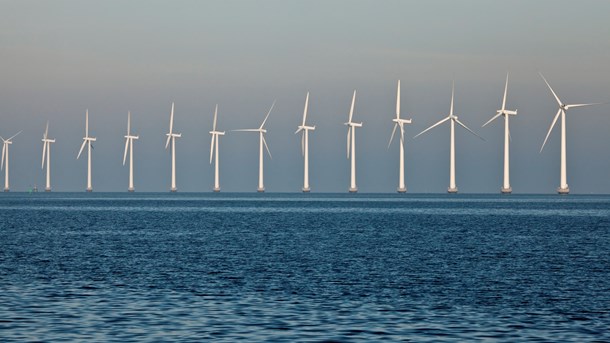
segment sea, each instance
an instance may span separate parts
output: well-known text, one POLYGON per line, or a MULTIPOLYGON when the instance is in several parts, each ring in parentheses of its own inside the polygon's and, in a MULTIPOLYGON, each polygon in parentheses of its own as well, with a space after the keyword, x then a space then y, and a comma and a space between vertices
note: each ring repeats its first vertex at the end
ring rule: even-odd
POLYGON ((610 195, 594 195, 356 194, 152 193, 0 193, 0 342, 48 341, 161 342, 375 342, 411 341, 416 342, 606 342, 610 341, 610 195))

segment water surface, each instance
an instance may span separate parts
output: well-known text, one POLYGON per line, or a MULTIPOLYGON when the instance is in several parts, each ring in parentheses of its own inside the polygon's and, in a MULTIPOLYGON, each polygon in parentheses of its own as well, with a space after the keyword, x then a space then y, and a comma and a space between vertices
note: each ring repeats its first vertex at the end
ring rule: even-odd
POLYGON ((401 341, 587 341, 610 341, 610 218, 610 196, 457 195, 237 194, 84 194, 80 193, 24 194, 0 194, 0 336, 3 341, 45 340, 156 341, 198 341, 211 338, 221 341, 401 341))

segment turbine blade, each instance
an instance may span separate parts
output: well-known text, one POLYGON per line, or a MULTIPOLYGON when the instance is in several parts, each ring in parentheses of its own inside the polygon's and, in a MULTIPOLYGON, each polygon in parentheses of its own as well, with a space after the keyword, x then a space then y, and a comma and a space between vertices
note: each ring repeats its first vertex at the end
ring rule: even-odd
POLYGON ((546 80, 542 74, 542 73, 539 72, 540 76, 542 77, 544 81, 547 85, 550 90, 555 98, 557 102, 561 107, 562 103, 558 96, 557 95, 551 87, 547 80, 546 80))
POLYGON ((130 129, 131 115, 129 110, 128 113, 128 117, 127 130, 127 134, 129 137, 130 133, 130 129))
POLYGON ((453 115, 454 103, 454 81, 452 81, 452 93, 451 100, 450 111, 450 115, 453 115))
POLYGON ((48 137, 49 121, 47 121, 46 130, 45 128, 44 138, 46 139, 48 137))
POLYGON ((272 160, 272 156, 268 147, 267 143, 265 139, 264 134, 263 133, 262 140, 264 145, 268 154, 269 154, 269 155, 272 160))
POLYGON ((352 121, 353 114, 355 102, 356 92, 356 90, 354 90, 353 97, 352 99, 348 122, 351 123, 352 121))
POLYGON ((397 91, 396 108, 396 118, 399 119, 400 119, 400 80, 398 80, 397 91))
POLYGON ((301 128, 300 126, 295 132, 295 134, 297 134, 303 130, 302 126, 301 128))
POLYGON ((170 141, 172 137, 171 135, 168 135, 168 137, 166 141, 165 149, 167 149, 169 145, 170 141))
POLYGON ((447 117, 429 127, 415 136, 414 135, 414 139, 426 132, 439 125, 450 119, 451 119, 451 117, 447 117))
POLYGON ((78 156, 77 154, 77 159, 79 159, 80 155, 81 155, 84 148, 87 142, 86 140, 83 140, 83 142, 79 151, 78 156))
POLYGON ((3 170, 3 168, 5 157, 6 149, 7 145, 5 144, 3 144, 2 154, 2 158, 1 163, 0 170, 3 170))
POLYGON ((212 163, 213 157, 213 152, 215 141, 215 135, 212 135, 212 138, 210 148, 210 164, 212 163))
POLYGON ((172 106, 170 116, 169 134, 171 135, 173 132, 173 127, 174 109, 174 102, 172 102, 172 106))
POLYGON ((388 150, 391 144, 397 128, 398 124, 396 122, 393 128, 392 132, 388 145, 388 150))
POLYGON ((23 131, 19 131, 19 132, 12 136, 8 139, 6 140, 9 141, 10 141, 21 133, 23 131))
POLYGON ((305 104, 304 108, 303 119, 302 126, 305 126, 306 120, 308 109, 309 92, 307 92, 305 104))
POLYGON ((553 120, 548 132, 546 136, 542 146, 540 150, 540 154, 541 153, 549 137, 551 132, 557 121, 562 111, 563 110, 559 109, 556 115, 553 120))
POLYGON ((42 158, 41 169, 45 168, 44 167, 46 154, 47 144, 48 144, 47 142, 43 142, 43 151, 42 158))
POLYGON ((276 102, 275 99, 271 106, 268 112, 259 129, 263 129, 264 126, 274 106, 276 102))
POLYGON ((351 133, 352 127, 350 126, 348 127, 347 140, 347 156, 348 160, 350 156, 350 143, 351 133))
POLYGON ((502 115, 502 113, 498 113, 489 120, 484 124, 481 126, 484 127, 502 115))
POLYGON ((218 104, 216 104, 214 114, 213 127, 213 131, 216 131, 217 121, 217 116, 218 104))
POLYGON ((507 73, 505 88, 503 99, 502 108, 502 110, 505 110, 505 106, 507 97, 507 93, 508 81, 509 74, 507 73))
POLYGON ((474 131, 467 127, 467 126, 457 119, 454 120, 461 126, 467 130, 474 135, 481 139, 485 141, 485 139, 474 132, 474 131))
POLYGON ((123 165, 125 165, 126 161, 127 154, 129 145, 129 138, 126 139, 126 140, 124 152, 123 165))
POLYGON ((605 103, 589 103, 585 104, 578 104, 566 105, 565 108, 567 110, 571 108, 583 107, 588 106, 604 104, 605 103))
POLYGON ((401 144, 404 148, 404 126, 402 125, 400 125, 400 136, 401 134, 400 139, 401 144))
POLYGON ((88 109, 86 109, 86 133, 85 137, 88 137, 88 125, 89 127, 88 122, 89 122, 88 117, 88 109))

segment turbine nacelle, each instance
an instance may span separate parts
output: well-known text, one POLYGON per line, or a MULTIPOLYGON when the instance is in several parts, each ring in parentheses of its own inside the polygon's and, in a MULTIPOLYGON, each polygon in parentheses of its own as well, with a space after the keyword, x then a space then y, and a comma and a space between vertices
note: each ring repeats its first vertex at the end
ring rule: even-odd
POLYGON ((181 137, 181 134, 169 133, 167 133, 166 136, 170 137, 174 137, 179 138, 181 137))
POLYGON ((344 125, 351 127, 362 127, 363 125, 363 123, 347 122, 348 123, 344 123, 344 125))
POLYGON ((400 119, 395 118, 395 119, 391 120, 397 124, 401 125, 406 124, 410 124, 412 123, 412 119, 400 119))
POLYGON ((96 141, 96 138, 90 137, 83 137, 84 142, 85 141, 89 141, 91 142, 96 141))
POLYGON ((208 132, 212 135, 225 135, 225 132, 215 131, 210 131, 208 132))
POLYGON ((42 142, 49 143, 55 143, 55 139, 42 139, 42 142))

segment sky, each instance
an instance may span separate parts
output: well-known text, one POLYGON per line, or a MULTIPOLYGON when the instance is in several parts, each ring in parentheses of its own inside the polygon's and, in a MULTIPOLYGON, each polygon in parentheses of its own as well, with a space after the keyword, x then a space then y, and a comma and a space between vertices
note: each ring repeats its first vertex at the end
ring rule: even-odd
MULTIPOLYGON (((557 125, 541 154, 539 150, 558 106, 537 72, 542 72, 565 103, 610 102, 610 1, 352 1, 38 1, 0 1, 0 135, 6 138, 23 129, 10 148, 11 191, 25 191, 34 185, 43 188, 45 175, 41 168, 42 136, 47 120, 51 123, 49 135, 58 141, 52 145, 52 184, 54 191, 84 191, 86 184, 86 158, 76 159, 84 134, 85 109, 90 109, 90 134, 96 138, 93 154, 93 186, 95 191, 127 191, 129 170, 122 162, 128 110, 132 112, 132 131, 141 137, 135 144, 135 191, 168 191, 170 186, 170 152, 164 149, 171 105, 175 101, 175 130, 183 136, 177 140, 177 185, 180 192, 208 192, 213 187, 213 166, 209 165, 210 133, 215 103, 219 105, 218 129, 258 128, 273 100, 278 101, 267 123, 267 140, 273 159, 265 158, 265 186, 268 192, 299 192, 302 186, 303 168, 299 136, 294 133, 301 120, 306 91, 310 92, 308 122, 317 128, 310 135, 310 182, 313 192, 346 192, 349 186, 349 162, 346 157, 346 123, 353 89, 357 90, 354 120, 363 123, 356 136, 357 182, 360 192, 395 192, 398 181, 398 141, 388 148, 395 112, 396 82, 401 79, 401 113, 414 121, 405 128, 406 182, 409 193, 445 193, 449 182, 449 125, 443 125, 415 139, 411 138, 448 114, 452 83, 455 79, 455 111, 461 121, 486 139, 482 141, 461 128, 456 128, 456 182, 461 193, 498 193, 502 185, 503 126, 501 120, 480 128, 500 107, 506 74, 510 72, 507 108, 518 109, 518 116, 511 118, 511 185, 515 193, 554 193, 559 183, 560 131, 557 125)), ((568 183, 572 193, 610 194, 610 104, 570 110, 567 116, 568 183)), ((255 192, 258 180, 258 137, 255 133, 229 132, 220 141, 222 192, 255 192)))

